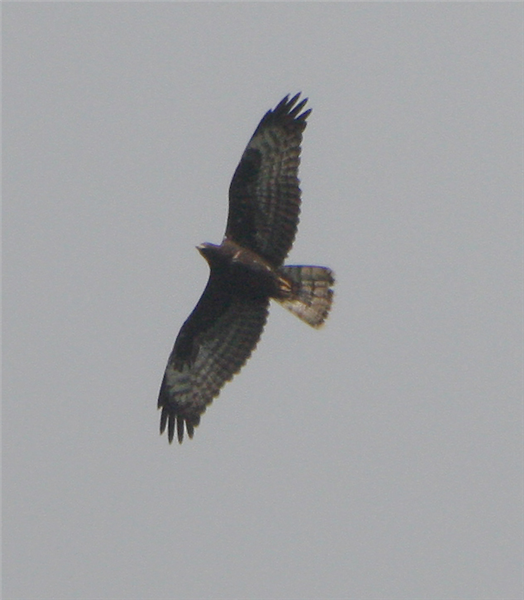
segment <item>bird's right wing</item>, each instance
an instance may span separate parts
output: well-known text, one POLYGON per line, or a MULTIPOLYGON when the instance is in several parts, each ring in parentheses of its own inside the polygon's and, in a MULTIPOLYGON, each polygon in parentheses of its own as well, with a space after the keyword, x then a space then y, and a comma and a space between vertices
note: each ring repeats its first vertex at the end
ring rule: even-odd
POLYGON ((251 300, 229 295, 223 291, 218 283, 210 276, 206 289, 194 310, 181 329, 167 364, 158 400, 158 407, 162 409, 160 427, 161 434, 167 427, 169 443, 173 440, 176 423, 178 441, 182 442, 184 434, 184 423, 190 438, 208 404, 217 396, 222 386, 238 372, 252 353, 260 337, 267 318, 269 300, 251 300))

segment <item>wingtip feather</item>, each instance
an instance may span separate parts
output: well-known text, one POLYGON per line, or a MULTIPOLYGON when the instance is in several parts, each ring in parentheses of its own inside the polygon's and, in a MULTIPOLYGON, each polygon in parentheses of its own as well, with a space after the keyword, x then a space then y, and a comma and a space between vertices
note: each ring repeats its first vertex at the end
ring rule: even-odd
POLYGON ((308 101, 308 98, 304 98, 297 104, 296 104, 303 92, 299 92, 290 99, 290 94, 287 94, 270 113, 277 114, 286 114, 292 118, 303 121, 311 113, 311 109, 309 109, 303 113, 299 114, 308 101))
MULTIPOLYGON (((177 424, 177 436, 179 444, 182 444, 184 437, 184 419, 179 416, 176 420, 177 424)), ((174 424, 175 418, 173 418, 173 431, 174 429, 174 424)))

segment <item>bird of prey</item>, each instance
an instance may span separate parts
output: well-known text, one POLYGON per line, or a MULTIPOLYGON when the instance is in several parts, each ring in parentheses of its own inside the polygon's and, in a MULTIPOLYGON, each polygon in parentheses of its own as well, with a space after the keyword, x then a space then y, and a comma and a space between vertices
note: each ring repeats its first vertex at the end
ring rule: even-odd
POLYGON ((244 151, 229 187, 229 210, 225 236, 220 245, 204 243, 196 247, 209 264, 210 274, 205 290, 193 311, 181 328, 168 361, 158 399, 158 406, 161 410, 160 434, 167 428, 169 443, 173 440, 176 425, 178 441, 182 444, 185 429, 191 439, 202 414, 223 387, 243 366, 258 343, 268 315, 269 300, 273 299, 313 327, 319 327, 327 317, 332 302, 334 278, 330 268, 315 266, 283 266, 283 262, 292 246, 298 225, 301 200, 298 175, 302 136, 310 110, 303 110, 308 99, 299 100, 300 92, 290 99, 287 95, 275 108, 264 115, 244 151))

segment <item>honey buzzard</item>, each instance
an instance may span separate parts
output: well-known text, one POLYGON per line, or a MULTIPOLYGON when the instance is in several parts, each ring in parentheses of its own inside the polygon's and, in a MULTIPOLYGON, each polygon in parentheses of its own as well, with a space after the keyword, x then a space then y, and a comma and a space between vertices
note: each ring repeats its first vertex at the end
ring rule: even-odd
POLYGON ((268 315, 269 302, 272 298, 313 327, 319 327, 327 317, 332 301, 334 278, 330 268, 314 266, 282 266, 293 243, 298 225, 301 199, 298 176, 300 146, 310 109, 302 111, 308 99, 298 102, 300 93, 289 99, 289 95, 263 117, 248 144, 235 171, 229 190, 229 211, 224 241, 219 245, 205 243, 197 247, 210 266, 210 273, 207 285, 197 305, 180 330, 167 364, 157 404, 161 409, 160 434, 167 428, 169 443, 173 440, 176 425, 178 441, 182 444, 185 428, 191 439, 202 414, 223 387, 243 366, 258 343, 268 315))

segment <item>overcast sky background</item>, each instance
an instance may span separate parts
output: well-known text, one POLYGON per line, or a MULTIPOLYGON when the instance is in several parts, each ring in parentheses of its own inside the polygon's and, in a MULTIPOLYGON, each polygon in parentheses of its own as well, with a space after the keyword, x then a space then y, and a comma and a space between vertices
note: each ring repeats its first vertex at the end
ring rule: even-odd
POLYGON ((523 4, 170 4, 5 4, 3 8, 4 253, 3 554, 4 600, 141 599, 201 599, 510 600, 522 597, 522 296, 523 4), (174 338, 205 287, 209 269, 194 247, 204 241, 220 243, 226 223, 228 182, 259 119, 287 93, 303 92, 313 110, 304 138, 301 174, 303 201, 299 232, 288 262, 329 265, 337 275, 335 306, 325 329, 314 331, 275 304, 257 352, 204 415, 193 440, 171 446, 158 433, 157 393, 174 338))

